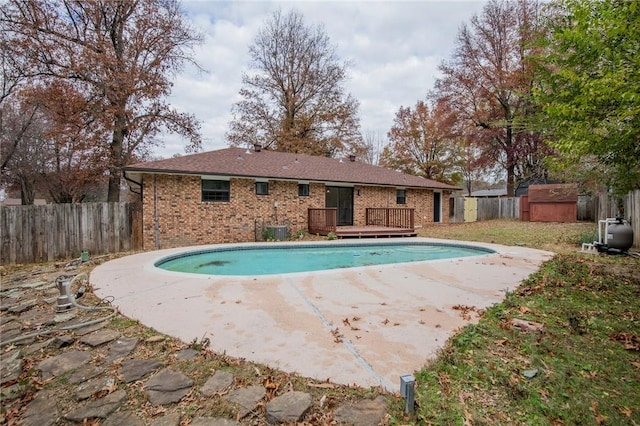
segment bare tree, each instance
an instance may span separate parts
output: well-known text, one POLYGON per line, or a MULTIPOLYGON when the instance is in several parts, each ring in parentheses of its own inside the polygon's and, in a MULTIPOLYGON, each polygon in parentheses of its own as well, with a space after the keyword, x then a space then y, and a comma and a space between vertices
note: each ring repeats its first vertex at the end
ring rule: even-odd
POLYGON ((154 136, 164 129, 180 134, 189 139, 189 148, 198 149, 200 145, 199 126, 193 116, 176 112, 165 101, 171 90, 171 79, 182 67, 185 62, 191 61, 190 49, 200 41, 200 36, 193 31, 185 21, 177 0, 82 0, 10 0, 1 8, 0 17, 9 45, 10 53, 29 62, 32 67, 30 78, 71 80, 81 88, 95 117, 110 134, 109 138, 99 141, 108 153, 109 190, 108 201, 118 201, 122 169, 134 155, 158 143, 154 136))
POLYGON ((274 13, 259 32, 250 49, 252 73, 243 75, 240 93, 243 99, 232 107, 233 119, 226 137, 232 146, 259 144, 274 150, 332 156, 341 153, 359 154, 364 152, 357 114, 358 102, 349 95, 345 95, 342 85, 346 78, 346 64, 339 61, 323 28, 306 26, 300 12, 292 11, 286 14, 279 11, 274 13))
POLYGON ((365 150, 362 155, 362 160, 368 164, 379 165, 382 152, 387 143, 387 139, 378 132, 370 131, 366 131, 364 135, 364 144, 365 150))
POLYGON ((534 37, 538 20, 539 6, 535 1, 518 1, 492 0, 485 7, 481 15, 472 17, 470 25, 463 26, 459 33, 453 60, 439 67, 445 76, 437 81, 435 97, 442 98, 459 114, 460 119, 472 123, 474 128, 472 140, 481 149, 482 163, 500 163, 506 171, 508 195, 514 195, 516 180, 529 176, 520 176, 519 171, 528 174, 540 165, 539 159, 544 155, 544 145, 539 134, 529 129, 527 119, 533 115, 532 91, 534 84, 533 68, 528 56, 532 53, 530 40, 534 37), (521 162, 528 162, 532 167, 521 162))
POLYGON ((45 169, 48 161, 48 152, 46 145, 45 130, 47 126, 47 122, 40 105, 22 102, 17 98, 12 97, 4 101, 2 106, 3 114, 3 127, 0 136, 0 152, 2 156, 2 173, 0 177, 0 182, 9 188, 20 189, 21 203, 26 206, 34 203, 36 188, 41 175, 45 169))

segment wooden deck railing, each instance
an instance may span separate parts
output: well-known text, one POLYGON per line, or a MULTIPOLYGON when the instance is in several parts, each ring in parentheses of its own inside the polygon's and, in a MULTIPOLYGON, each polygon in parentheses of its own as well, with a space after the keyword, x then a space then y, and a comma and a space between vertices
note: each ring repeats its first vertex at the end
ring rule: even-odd
POLYGON ((331 232, 335 233, 337 224, 337 208, 308 208, 308 230, 310 234, 328 235, 331 232))
POLYGON ((366 208, 366 226, 380 226, 397 228, 414 229, 414 208, 366 208))

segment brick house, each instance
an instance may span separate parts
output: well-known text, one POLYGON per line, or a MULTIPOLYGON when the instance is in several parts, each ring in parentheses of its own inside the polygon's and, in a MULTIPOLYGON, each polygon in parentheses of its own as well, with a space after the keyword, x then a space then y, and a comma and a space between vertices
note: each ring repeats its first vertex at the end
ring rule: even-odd
POLYGON ((229 242, 245 242, 261 240, 265 226, 285 226, 290 235, 306 230, 324 234, 331 230, 339 234, 347 229, 374 229, 366 226, 377 225, 408 228, 415 235, 414 229, 433 222, 448 222, 449 196, 457 188, 447 184, 356 161, 355 156, 341 159, 271 151, 257 148, 253 150, 230 148, 126 166, 124 170, 126 180, 140 190, 143 210, 143 244, 146 249, 229 242), (392 223, 395 217, 409 218, 410 212, 410 225, 407 218, 401 225, 392 223), (318 217, 328 228, 316 227, 318 217))

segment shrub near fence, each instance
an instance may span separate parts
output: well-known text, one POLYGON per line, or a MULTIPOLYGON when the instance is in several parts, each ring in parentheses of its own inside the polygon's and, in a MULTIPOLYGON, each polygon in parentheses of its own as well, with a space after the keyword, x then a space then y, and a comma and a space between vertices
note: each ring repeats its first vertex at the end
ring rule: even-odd
POLYGON ((34 206, 8 206, 0 207, 0 229, 1 233, 0 259, 3 264, 40 262, 79 257, 82 251, 88 251, 91 255, 134 250, 141 248, 142 218, 140 205, 136 203, 121 202, 119 203, 99 203, 57 204, 34 206))

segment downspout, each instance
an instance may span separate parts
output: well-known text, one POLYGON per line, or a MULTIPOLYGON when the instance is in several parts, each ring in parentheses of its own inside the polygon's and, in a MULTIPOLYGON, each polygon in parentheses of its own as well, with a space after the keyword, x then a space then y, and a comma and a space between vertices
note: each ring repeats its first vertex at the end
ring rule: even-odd
MULTIPOLYGON (((138 185, 141 189, 143 184, 132 179, 127 176, 126 171, 124 171, 123 174, 124 180, 132 184, 138 185)), ((139 191, 141 192, 136 192, 130 184, 129 186, 129 190, 135 194, 142 196, 142 190, 139 191)))
POLYGON ((154 174, 154 219, 155 241, 155 250, 160 249, 159 234, 159 223, 157 203, 157 176, 158 175, 154 174))

